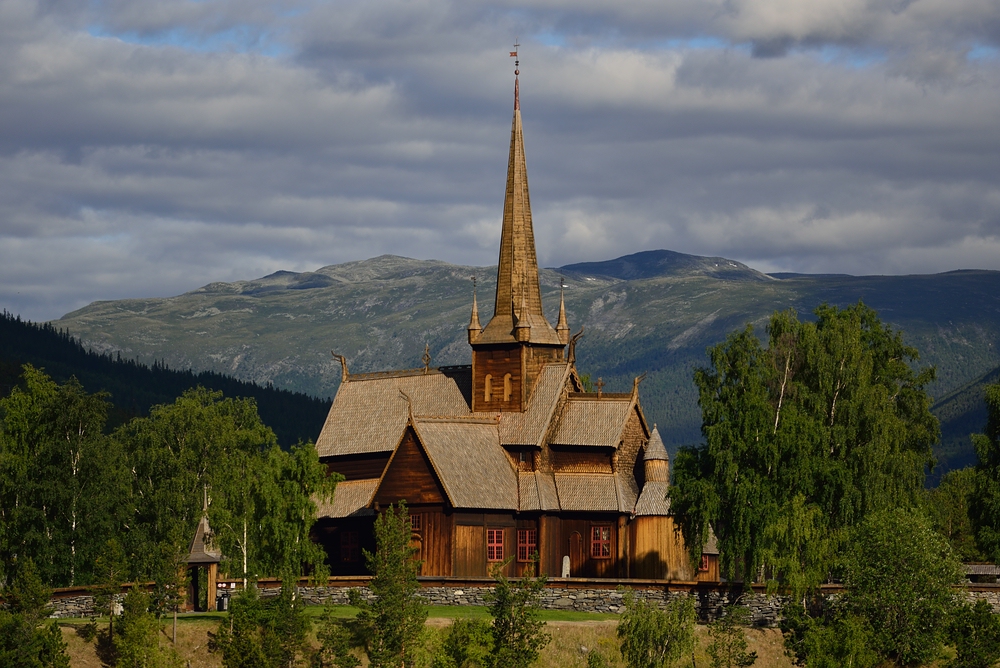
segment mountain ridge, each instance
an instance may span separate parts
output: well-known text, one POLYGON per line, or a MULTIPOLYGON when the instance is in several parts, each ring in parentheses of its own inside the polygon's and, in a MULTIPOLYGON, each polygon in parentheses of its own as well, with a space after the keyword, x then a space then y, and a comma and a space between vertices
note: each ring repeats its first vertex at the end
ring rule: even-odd
MULTIPOLYGON (((609 391, 630 389, 634 377, 648 371, 642 399, 649 420, 658 422, 669 449, 700 440, 700 416, 691 376, 695 367, 706 363, 705 348, 751 322, 761 335, 772 311, 793 308, 806 318, 822 302, 844 307, 863 299, 922 353, 921 365, 936 364, 939 379, 930 391, 940 397, 970 382, 1000 364, 1000 272, 982 270, 906 276, 797 276, 778 279, 724 258, 702 258, 659 249, 603 261, 539 270, 546 316, 556 321, 560 285, 564 280, 567 312, 574 332, 583 326, 586 334, 577 349, 580 372, 603 378, 609 391)), ((417 367, 426 343, 436 365, 469 363, 466 333, 472 298, 471 276, 478 277, 480 317, 489 317, 497 269, 386 255, 375 258, 322 267, 312 272, 279 272, 247 281, 212 283, 175 297, 96 302, 54 321, 100 352, 118 352, 141 360, 162 359, 175 368, 215 371, 320 397, 331 397, 340 381, 340 366, 330 356, 331 349, 348 357, 353 372, 417 367)))

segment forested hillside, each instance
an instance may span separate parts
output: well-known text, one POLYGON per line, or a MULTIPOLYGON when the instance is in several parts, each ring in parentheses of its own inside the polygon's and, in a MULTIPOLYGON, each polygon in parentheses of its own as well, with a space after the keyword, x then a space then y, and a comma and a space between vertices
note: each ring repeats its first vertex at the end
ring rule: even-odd
POLYGON ((148 415, 151 405, 171 403, 186 390, 198 385, 221 392, 228 397, 247 397, 255 399, 260 417, 276 434, 281 445, 286 448, 299 441, 316 440, 329 408, 329 402, 302 393, 258 385, 213 372, 174 371, 158 360, 148 365, 116 355, 94 353, 86 349, 73 337, 49 324, 29 323, 5 311, 0 319, 0 397, 7 396, 20 381, 23 365, 27 363, 42 369, 57 382, 64 382, 74 375, 88 392, 108 391, 112 405, 108 418, 108 429, 114 428, 134 417, 148 415))

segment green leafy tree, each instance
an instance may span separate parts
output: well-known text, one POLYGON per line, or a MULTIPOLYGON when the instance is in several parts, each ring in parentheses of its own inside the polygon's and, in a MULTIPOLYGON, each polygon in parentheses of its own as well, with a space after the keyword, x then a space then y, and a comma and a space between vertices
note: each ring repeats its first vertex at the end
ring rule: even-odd
POLYGON ((983 561, 984 557, 976 545, 970 514, 970 499, 976 490, 976 470, 972 467, 952 471, 945 474, 936 488, 927 491, 926 509, 935 529, 948 540, 957 556, 963 561, 983 561))
POLYGON ((203 497, 206 487, 210 493, 209 518, 216 544, 227 558, 223 565, 231 574, 247 579, 278 573, 301 573, 305 564, 320 565, 325 555, 308 537, 315 518, 315 498, 329 497, 335 478, 327 478, 312 444, 298 445, 289 452, 278 449, 273 432, 261 422, 253 399, 233 399, 199 387, 186 392, 172 404, 153 407, 148 418, 135 419, 115 432, 114 437, 127 451, 133 499, 128 548, 137 573, 165 575, 167 584, 177 554, 185 551, 203 511, 203 497))
POLYGON ((311 625, 305 613, 301 600, 295 593, 296 588, 294 579, 286 578, 279 596, 262 600, 256 586, 242 590, 232 601, 226 618, 220 624, 212 647, 213 651, 221 652, 223 665, 227 668, 290 668, 307 652, 307 638, 311 625))
POLYGON ((29 558, 17 564, 11 584, 2 591, 3 603, 0 607, 0 665, 12 668, 69 668, 70 663, 61 632, 55 621, 46 619, 50 613, 49 604, 51 592, 43 583, 33 562, 29 558))
POLYGON ((690 654, 694 648, 695 609, 693 599, 687 596, 679 597, 669 602, 663 610, 643 599, 637 598, 632 591, 627 591, 623 599, 626 610, 622 615, 617 628, 621 654, 628 668, 666 668, 690 654))
POLYGON ((739 605, 731 605, 726 608, 723 615, 709 625, 709 636, 711 640, 708 649, 712 668, 740 668, 750 666, 756 662, 757 656, 756 652, 749 652, 745 631, 745 627, 749 625, 751 618, 749 609, 739 605))
POLYGON ((962 580, 962 569, 946 540, 931 528, 928 521, 920 514, 899 509, 874 513, 855 529, 847 561, 844 601, 845 611, 861 619, 871 630, 873 647, 883 659, 890 659, 904 665, 917 665, 933 660, 947 637, 948 619, 957 606, 952 586, 962 580))
POLYGON ((121 618, 116 630, 112 635, 115 659, 115 665, 119 668, 178 668, 181 664, 180 658, 172 648, 161 647, 159 643, 159 625, 153 613, 149 612, 150 600, 148 595, 137 588, 132 588, 125 597, 121 618))
POLYGON ((29 558, 36 563, 42 580, 58 587, 92 582, 91 567, 107 540, 122 531, 127 486, 126 472, 120 451, 103 433, 108 407, 106 394, 88 394, 74 378, 61 385, 51 380, 43 371, 25 364, 21 385, 0 401, 0 527, 0 569, 8 568, 19 558, 29 558))
POLYGON ((539 617, 540 599, 546 580, 545 576, 535 577, 534 564, 515 586, 504 576, 503 571, 510 559, 493 568, 494 591, 487 595, 487 604, 492 620, 493 651, 491 657, 493 667, 527 668, 536 660, 541 650, 547 645, 551 638, 544 630, 545 623, 539 617))
POLYGON ((801 594, 821 583, 835 566, 846 530, 875 510, 917 503, 938 430, 924 386, 934 378, 933 368, 915 372, 911 366, 918 358, 917 350, 904 344, 900 333, 881 323, 874 311, 860 303, 845 309, 823 305, 816 309, 817 322, 800 322, 793 311, 775 313, 769 322, 766 348, 749 325, 709 350, 710 366, 695 371, 703 422, 704 444, 681 449, 675 461, 675 483, 669 493, 693 558, 697 557, 712 527, 718 538, 723 576, 748 582, 762 576, 801 594))
POLYGON ((417 576, 420 562, 415 560, 416 549, 410 545, 411 531, 409 516, 405 503, 401 501, 397 507, 391 506, 374 521, 376 548, 374 553, 363 551, 367 566, 373 576, 369 586, 374 596, 374 601, 362 600, 356 589, 351 591, 351 604, 360 608, 357 620, 363 631, 371 664, 375 668, 397 668, 401 666, 412 666, 420 635, 427 616, 427 607, 418 595, 419 587, 417 576))
POLYGON ((972 436, 978 459, 975 469, 976 473, 974 490, 970 497, 970 513, 978 547, 993 563, 1000 563, 1000 384, 987 386, 985 392, 988 414, 987 423, 983 434, 977 434, 972 436))
POLYGON ((106 542, 105 550, 95 561, 96 586, 92 590, 94 605, 94 610, 98 617, 107 614, 109 621, 109 636, 114 637, 114 621, 116 605, 121 598, 122 585, 127 581, 127 572, 128 568, 124 552, 117 540, 112 539, 106 542))
POLYGON ((994 613, 990 604, 984 599, 978 599, 974 605, 968 604, 961 606, 952 616, 949 635, 950 641, 955 647, 957 656, 951 664, 952 668, 990 668, 1000 661, 1000 616, 994 613))

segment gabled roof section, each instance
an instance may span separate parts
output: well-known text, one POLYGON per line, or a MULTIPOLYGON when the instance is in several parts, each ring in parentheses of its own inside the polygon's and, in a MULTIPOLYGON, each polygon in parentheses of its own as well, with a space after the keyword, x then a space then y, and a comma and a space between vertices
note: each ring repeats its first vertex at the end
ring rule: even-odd
POLYGON ((616 512, 620 511, 618 495, 616 476, 612 474, 566 473, 556 473, 554 477, 560 506, 563 511, 599 511, 616 512))
POLYGON ((191 564, 220 563, 223 557, 221 551, 211 546, 211 532, 208 521, 207 515, 203 514, 189 548, 189 554, 186 561, 191 564))
POLYGON ((534 343, 561 345, 558 335, 543 314, 533 231, 521 118, 519 104, 515 103, 512 124, 507 181, 503 217, 494 314, 475 343, 517 343, 513 330, 516 325, 530 325, 527 342, 534 343))
POLYGON ((379 479, 361 479, 363 480, 345 481, 339 482, 336 486, 333 498, 328 503, 317 503, 317 518, 338 518, 375 514, 369 507, 374 493, 378 486, 379 479))
POLYGON ((548 363, 542 370, 534 385, 525 410, 519 413, 511 412, 500 414, 500 437, 502 445, 517 445, 540 446, 550 425, 565 386, 569 383, 571 367, 568 363, 548 363))
POLYGON ((567 401, 560 417, 558 426, 549 442, 555 445, 611 447, 617 448, 634 405, 634 394, 606 394, 602 396, 592 393, 573 393, 567 401))
POLYGON ((412 401, 412 409, 415 414, 432 415, 466 416, 470 414, 471 369, 463 366, 443 369, 416 370, 384 373, 348 375, 341 384, 316 444, 317 451, 320 457, 340 455, 387 452, 394 450, 407 423, 410 409, 408 401, 412 401))
POLYGON ((500 444, 496 419, 458 418, 436 418, 415 416, 413 424, 416 434, 454 508, 474 508, 508 510, 518 510, 518 475, 500 444))

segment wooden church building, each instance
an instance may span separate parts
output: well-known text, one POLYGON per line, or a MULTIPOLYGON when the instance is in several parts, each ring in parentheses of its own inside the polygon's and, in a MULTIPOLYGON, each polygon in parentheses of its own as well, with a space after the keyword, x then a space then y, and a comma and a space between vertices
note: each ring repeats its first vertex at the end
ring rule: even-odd
POLYGON ((543 314, 534 239, 516 78, 514 106, 494 311, 483 328, 474 294, 468 332, 472 365, 431 368, 425 354, 425 368, 352 375, 342 357, 343 379, 316 446, 329 471, 344 475, 331 502, 321 506, 314 536, 326 547, 333 575, 365 573, 362 549, 374 550, 373 523, 377 511, 405 499, 424 576, 487 576, 491 566, 511 558, 508 575, 520 575, 537 552, 541 572, 559 577, 567 555, 571 577, 716 579, 703 558, 702 569, 692 569, 666 499, 669 482, 669 459, 659 434, 646 421, 640 403, 638 378, 629 393, 585 392, 575 366, 574 345, 563 302, 554 328, 543 314))

